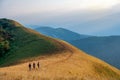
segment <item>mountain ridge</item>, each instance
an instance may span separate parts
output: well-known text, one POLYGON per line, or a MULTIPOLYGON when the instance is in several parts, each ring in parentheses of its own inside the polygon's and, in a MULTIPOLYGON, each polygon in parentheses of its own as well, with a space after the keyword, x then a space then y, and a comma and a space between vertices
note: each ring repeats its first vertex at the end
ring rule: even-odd
POLYGON ((49 36, 60 39, 70 42, 68 41, 71 41, 71 38, 73 40, 85 38, 90 37, 90 35, 85 35, 79 34, 69 30, 62 28, 58 28, 44 27, 40 27, 33 29, 45 35, 49 36))

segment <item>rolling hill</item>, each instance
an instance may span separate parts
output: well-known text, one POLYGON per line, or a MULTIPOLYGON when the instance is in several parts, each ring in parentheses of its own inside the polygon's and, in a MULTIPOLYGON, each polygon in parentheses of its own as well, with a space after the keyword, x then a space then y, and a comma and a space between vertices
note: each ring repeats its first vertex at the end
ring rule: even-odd
POLYGON ((1 40, 1 44, 3 44, 3 42, 7 40, 9 43, 10 48, 9 52, 8 52, 1 57, 0 62, 0 66, 5 65, 9 63, 10 64, 15 61, 16 63, 19 59, 23 59, 27 57, 29 58, 35 56, 42 55, 44 52, 44 54, 57 52, 62 50, 63 52, 65 48, 56 40, 48 37, 46 37, 30 29, 28 29, 24 27, 20 24, 12 20, 4 19, 0 19, 1 31, 1 39, 4 39, 2 40, 1 40), (11 38, 10 39, 6 38, 7 36, 11 38), (54 43, 56 41, 59 43, 54 43), (7 58, 3 58, 5 57, 7 56, 7 58), (6 35, 2 35, 2 34, 4 34, 6 35))
MULTIPOLYGON (((49 36, 60 39, 64 40, 69 42, 69 41, 81 39, 91 37, 88 35, 84 35, 76 33, 66 29, 62 28, 54 28, 48 27, 42 26, 44 27, 40 27, 33 29, 45 35, 49 36)), ((34 26, 33 25, 33 27, 34 27, 34 26)))
MULTIPOLYGON (((8 43, 9 41, 9 48, 5 54, 0 57, 0 80, 120 80, 120 72, 119 70, 104 62, 98 59, 87 54, 71 45, 61 40, 55 39, 48 37, 45 36, 38 33, 33 30, 26 28, 17 22, 12 20, 6 19, 0 19, 0 24, 2 31, 1 29, 2 36, 0 33, 1 39, 0 44, 3 44, 6 39, 8 43), (28 63, 38 62, 39 61, 40 63, 40 69, 37 68, 30 71, 28 69, 28 63)), ((4 49, 0 49, 3 50, 4 52, 4 49)))

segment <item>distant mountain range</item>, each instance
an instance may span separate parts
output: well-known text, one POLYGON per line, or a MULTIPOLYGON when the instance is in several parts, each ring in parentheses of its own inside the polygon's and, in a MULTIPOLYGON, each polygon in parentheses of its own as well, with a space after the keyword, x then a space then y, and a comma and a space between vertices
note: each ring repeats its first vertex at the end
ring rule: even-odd
POLYGON ((120 59, 119 61, 120 57, 120 36, 107 36, 109 37, 105 36, 107 37, 91 37, 84 39, 75 40, 70 42, 70 43, 86 52, 103 60, 107 62, 112 65, 113 65, 118 68, 120 69, 120 59))
POLYGON ((35 29, 37 31, 48 36, 50 36, 56 38, 62 39, 66 41, 88 53, 91 55, 95 56, 99 58, 120 69, 120 60, 119 62, 120 54, 120 36, 112 36, 98 37, 94 36, 84 35, 79 34, 72 31, 70 31, 66 29, 62 28, 58 28, 44 27, 39 27, 35 29))
POLYGON ((46 26, 42 27, 35 28, 35 30, 45 35, 50 36, 52 37, 61 39, 69 42, 70 41, 81 39, 87 38, 91 36, 87 35, 85 35, 79 34, 69 30, 62 28, 57 28, 45 27, 46 26))

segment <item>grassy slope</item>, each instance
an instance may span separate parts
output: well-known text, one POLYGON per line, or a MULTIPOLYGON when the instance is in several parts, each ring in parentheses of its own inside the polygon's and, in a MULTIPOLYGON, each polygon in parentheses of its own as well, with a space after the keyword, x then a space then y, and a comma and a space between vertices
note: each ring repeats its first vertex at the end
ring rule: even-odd
POLYGON ((28 63, 26 63, 14 66, 2 68, 0 68, 0 79, 3 80, 120 80, 120 74, 119 70, 118 70, 103 62, 102 61, 90 56, 85 54, 84 52, 77 50, 75 52, 75 49, 73 54, 70 54, 70 52, 65 52, 61 54, 58 54, 54 55, 47 57, 49 56, 40 57, 36 57, 34 61, 32 62, 36 62, 39 61, 41 66, 40 69, 32 70, 33 71, 28 71, 28 63))

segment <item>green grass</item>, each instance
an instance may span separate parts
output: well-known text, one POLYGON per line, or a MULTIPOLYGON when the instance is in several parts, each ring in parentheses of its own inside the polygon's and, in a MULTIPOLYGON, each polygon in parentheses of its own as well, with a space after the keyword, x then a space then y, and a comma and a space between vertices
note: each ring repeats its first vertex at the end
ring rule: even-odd
POLYGON ((61 51, 64 50, 64 49, 61 44, 58 44, 55 39, 54 39, 47 37, 44 36, 35 32, 35 31, 28 29, 24 27, 18 23, 17 22, 5 19, 1 19, 0 22, 0 23, 3 27, 7 27, 4 29, 11 34, 12 35, 13 35, 14 40, 10 41, 10 48, 11 48, 9 52, 4 57, 0 58, 0 66, 5 66, 13 64, 24 59, 25 59, 41 55, 49 54, 54 53, 57 51, 61 51), (3 24, 4 23, 6 24, 3 24))

